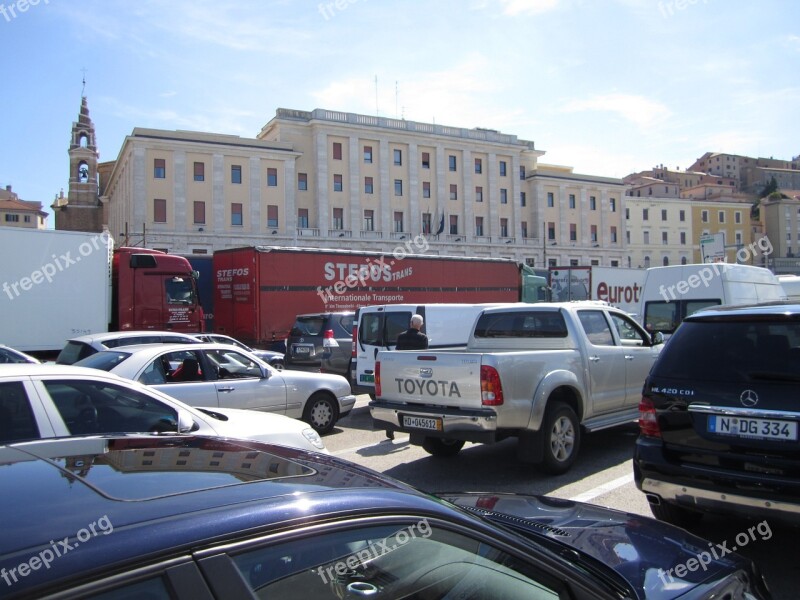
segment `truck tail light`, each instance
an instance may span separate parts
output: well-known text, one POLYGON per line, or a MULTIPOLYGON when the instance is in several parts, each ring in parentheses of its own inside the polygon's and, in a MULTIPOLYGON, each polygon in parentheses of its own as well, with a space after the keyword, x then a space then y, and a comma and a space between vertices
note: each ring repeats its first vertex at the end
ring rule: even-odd
POLYGON ((381 382, 380 373, 381 372, 380 361, 376 361, 374 371, 374 376, 375 394, 376 398, 380 397, 382 394, 381 382))
POLYGON ((647 436, 661 438, 661 433, 657 418, 657 414, 653 403, 650 399, 642 397, 639 406, 639 425, 641 434, 647 436))
POLYGON ((481 404, 485 406, 493 406, 502 405, 504 401, 502 387, 498 371, 493 367, 483 365, 480 371, 481 393, 481 404))

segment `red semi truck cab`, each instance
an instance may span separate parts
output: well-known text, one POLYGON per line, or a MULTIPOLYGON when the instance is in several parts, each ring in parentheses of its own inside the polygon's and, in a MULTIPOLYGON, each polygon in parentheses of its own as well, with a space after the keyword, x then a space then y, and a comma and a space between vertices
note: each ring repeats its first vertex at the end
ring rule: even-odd
POLYGON ((142 329, 171 330, 183 332, 203 332, 204 314, 199 303, 195 274, 187 258, 144 248, 122 247, 114 251, 112 263, 112 330, 135 330, 142 329))

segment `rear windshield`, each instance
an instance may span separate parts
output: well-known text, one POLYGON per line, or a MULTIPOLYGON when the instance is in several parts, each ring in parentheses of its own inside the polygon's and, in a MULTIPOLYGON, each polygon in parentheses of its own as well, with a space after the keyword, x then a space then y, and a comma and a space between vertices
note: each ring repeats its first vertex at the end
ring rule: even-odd
POLYGON ((109 371, 129 357, 132 353, 119 351, 110 350, 96 353, 77 362, 75 366, 87 367, 105 371, 109 371))
POLYGON ((82 342, 73 341, 69 341, 59 354, 56 360, 56 364, 70 365, 96 352, 96 350, 89 345, 82 342))
POLYGON ((562 338, 567 337, 567 327, 561 312, 551 311, 519 311, 515 312, 503 313, 494 312, 481 315, 476 325, 474 336, 478 338, 562 338))
POLYGON ((298 317, 290 333, 291 336, 314 336, 321 335, 325 324, 325 318, 322 316, 312 316, 308 317, 298 317))
POLYGON ((688 380, 719 381, 738 381, 775 380, 800 381, 800 322, 772 321, 685 321, 668 341, 653 369, 653 375, 659 377, 677 377, 688 380))
POLYGON ((651 301, 645 302, 644 324, 648 332, 652 333, 659 332, 672 334, 683 319, 700 310, 708 307, 720 305, 721 301, 717 299, 700 299, 696 300, 651 301))

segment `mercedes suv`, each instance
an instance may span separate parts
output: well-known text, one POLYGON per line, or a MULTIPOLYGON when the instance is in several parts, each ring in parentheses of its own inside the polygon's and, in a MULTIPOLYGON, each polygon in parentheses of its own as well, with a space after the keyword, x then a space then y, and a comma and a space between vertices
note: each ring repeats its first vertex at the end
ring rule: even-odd
POLYGON ((339 374, 350 380, 350 369, 354 315, 354 311, 343 311, 297 315, 295 323, 291 330, 287 343, 286 368, 319 369, 321 372, 339 374))
POLYGON ((706 309, 686 318, 665 346, 644 385, 640 409, 640 434, 635 449, 634 474, 637 487, 646 494, 654 515, 662 520, 687 526, 707 511, 752 517, 761 515, 800 523, 800 304, 774 303, 755 306, 706 309))

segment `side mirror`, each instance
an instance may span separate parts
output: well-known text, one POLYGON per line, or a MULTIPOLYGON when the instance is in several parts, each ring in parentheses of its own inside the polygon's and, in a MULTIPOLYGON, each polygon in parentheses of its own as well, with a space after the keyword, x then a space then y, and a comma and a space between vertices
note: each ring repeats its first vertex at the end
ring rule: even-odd
POLYGON ((196 425, 190 413, 184 410, 180 409, 178 412, 178 433, 188 433, 194 430, 196 425))
POLYGON ((652 345, 656 345, 663 344, 664 342, 664 337, 663 332, 659 331, 656 332, 652 334, 651 333, 651 337, 652 345))

